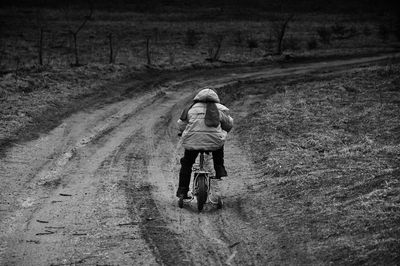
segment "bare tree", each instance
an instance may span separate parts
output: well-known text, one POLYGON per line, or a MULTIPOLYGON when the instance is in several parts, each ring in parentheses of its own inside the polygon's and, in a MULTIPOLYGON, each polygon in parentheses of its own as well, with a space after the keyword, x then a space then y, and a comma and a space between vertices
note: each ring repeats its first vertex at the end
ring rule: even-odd
POLYGON ((276 54, 281 55, 283 51, 283 50, 282 46, 284 37, 288 27, 289 22, 294 18, 294 14, 289 14, 289 15, 276 18, 272 21, 272 32, 277 41, 276 54))
POLYGON ((145 34, 146 42, 146 53, 147 61, 147 65, 151 65, 151 61, 150 46, 151 34, 147 34, 146 36, 145 34))
POLYGON ((224 37, 222 34, 211 34, 210 37, 211 47, 210 47, 208 52, 209 56, 210 57, 205 60, 209 61, 214 62, 219 60, 222 44, 224 37))
POLYGON ((154 43, 157 44, 158 44, 158 43, 160 40, 160 32, 158 28, 156 27, 153 28, 154 43))
POLYGON ((42 8, 38 7, 36 10, 36 23, 38 30, 38 61, 39 65, 43 65, 43 52, 44 34, 45 30, 47 27, 48 26, 47 23, 45 16, 45 14, 42 8))
POLYGON ((195 47, 201 39, 200 33, 193 29, 190 28, 186 30, 185 36, 185 45, 189 47, 195 47))
POLYGON ((112 33, 109 33, 107 36, 109 40, 109 48, 110 52, 109 55, 109 62, 110 64, 114 63, 114 53, 113 46, 112 37, 112 33))
POLYGON ((43 65, 43 34, 44 30, 41 26, 40 30, 39 45, 38 53, 39 65, 43 65))
POLYGON ((78 66, 80 65, 79 61, 78 46, 78 40, 77 42, 78 33, 81 31, 88 21, 92 19, 93 11, 93 6, 91 2, 89 2, 90 7, 89 14, 85 16, 84 15, 84 19, 80 25, 74 30, 70 30, 70 34, 73 36, 74 46, 75 64, 73 65, 78 66))

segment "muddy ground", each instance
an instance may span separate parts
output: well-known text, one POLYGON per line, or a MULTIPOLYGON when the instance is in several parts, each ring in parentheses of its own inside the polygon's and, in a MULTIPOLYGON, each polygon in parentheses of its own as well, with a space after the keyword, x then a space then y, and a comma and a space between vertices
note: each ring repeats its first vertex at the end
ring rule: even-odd
MULTIPOLYGON (((175 124, 181 110, 200 88, 207 86, 222 87, 243 81, 272 79, 332 72, 344 72, 359 65, 385 60, 387 55, 365 58, 284 66, 280 68, 270 67, 244 67, 179 74, 171 72, 157 91, 141 90, 122 100, 94 106, 75 113, 60 122, 57 127, 33 140, 16 144, 6 149, 0 159, 1 186, 0 225, 1 231, 0 264, 7 265, 233 265, 330 264, 313 253, 305 243, 311 238, 311 231, 293 233, 289 228, 282 227, 286 216, 279 210, 285 199, 275 197, 264 183, 260 185, 258 167, 248 150, 244 148, 238 131, 232 131, 225 147, 226 166, 230 174, 228 178, 215 184, 224 198, 224 207, 220 211, 210 204, 199 214, 194 201, 179 210, 175 196, 178 181, 179 159, 182 153, 175 124), (262 200, 262 206, 251 204, 253 192, 262 191, 262 200)), ((252 111, 250 105, 239 105, 234 100, 230 102, 233 118, 245 117, 252 111)))

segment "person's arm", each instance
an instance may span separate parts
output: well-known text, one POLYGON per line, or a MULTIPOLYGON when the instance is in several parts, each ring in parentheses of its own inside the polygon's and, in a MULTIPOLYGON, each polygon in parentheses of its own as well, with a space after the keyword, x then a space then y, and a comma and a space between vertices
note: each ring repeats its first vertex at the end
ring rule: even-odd
POLYGON ((184 130, 185 130, 189 120, 188 115, 188 113, 190 109, 196 102, 192 102, 191 104, 185 107, 181 114, 180 119, 176 122, 178 123, 178 127, 179 131, 178 136, 181 136, 184 130))
POLYGON ((188 123, 187 121, 184 121, 180 119, 176 122, 178 123, 178 128, 179 132, 178 135, 181 136, 186 127, 188 123))
POLYGON ((222 110, 224 111, 220 111, 220 117, 221 127, 224 131, 229 132, 230 132, 233 126, 233 118, 229 115, 227 110, 222 110))

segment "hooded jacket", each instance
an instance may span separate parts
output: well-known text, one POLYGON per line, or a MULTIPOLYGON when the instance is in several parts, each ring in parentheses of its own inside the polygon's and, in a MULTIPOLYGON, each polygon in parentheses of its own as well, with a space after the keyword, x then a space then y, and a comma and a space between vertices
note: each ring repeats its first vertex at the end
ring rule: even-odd
POLYGON ((220 103, 218 95, 211 89, 203 89, 195 96, 192 104, 184 110, 178 122, 179 129, 182 134, 182 144, 185 149, 190 150, 198 150, 213 151, 219 149, 224 145, 227 134, 233 127, 233 120, 228 113, 229 109, 220 103))

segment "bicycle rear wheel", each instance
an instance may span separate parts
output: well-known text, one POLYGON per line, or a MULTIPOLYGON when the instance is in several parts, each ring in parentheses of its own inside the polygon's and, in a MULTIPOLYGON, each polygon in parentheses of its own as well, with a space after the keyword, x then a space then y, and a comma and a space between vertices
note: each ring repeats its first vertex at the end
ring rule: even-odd
POLYGON ((206 182, 206 176, 203 174, 199 174, 199 175, 197 178, 197 193, 196 197, 197 199, 197 203, 198 211, 200 212, 202 211, 207 199, 208 188, 206 182))

